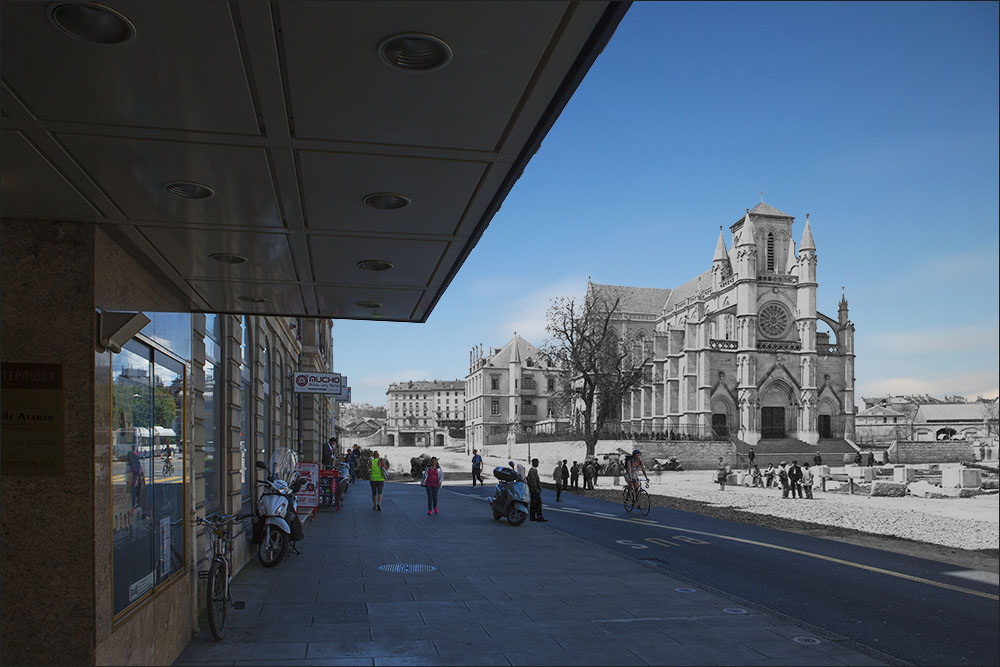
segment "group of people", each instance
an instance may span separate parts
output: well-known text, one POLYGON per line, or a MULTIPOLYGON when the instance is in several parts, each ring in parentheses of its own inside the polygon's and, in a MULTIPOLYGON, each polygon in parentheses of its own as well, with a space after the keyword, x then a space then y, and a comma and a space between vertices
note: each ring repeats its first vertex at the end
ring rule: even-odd
POLYGON ((790 466, 783 460, 776 469, 773 464, 768 464, 765 470, 761 471, 758 465, 753 464, 751 472, 751 487, 769 488, 781 486, 783 498, 800 498, 813 499, 814 474, 809 463, 804 463, 800 466, 797 460, 793 460, 790 466))

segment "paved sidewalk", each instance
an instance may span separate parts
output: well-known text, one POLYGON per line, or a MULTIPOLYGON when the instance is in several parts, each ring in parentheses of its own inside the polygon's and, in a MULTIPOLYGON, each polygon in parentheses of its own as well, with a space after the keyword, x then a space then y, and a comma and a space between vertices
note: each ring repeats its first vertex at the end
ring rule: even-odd
MULTIPOLYGON (((255 559, 235 578, 234 599, 246 601, 246 609, 230 611, 226 640, 214 643, 207 629, 183 651, 176 665, 845 665, 884 664, 769 614, 759 613, 665 575, 662 571, 556 531, 560 514, 550 512, 548 524, 527 522, 518 528, 493 520, 486 503, 441 489, 439 515, 427 516, 425 491, 416 484, 386 483, 383 512, 372 511, 366 483, 351 489, 339 514, 328 510, 307 527, 301 555, 293 555, 273 569, 263 569, 255 559), (378 569, 389 564, 431 565, 436 569, 423 573, 394 573, 378 569)), ((609 503, 609 512, 621 511, 609 503)))

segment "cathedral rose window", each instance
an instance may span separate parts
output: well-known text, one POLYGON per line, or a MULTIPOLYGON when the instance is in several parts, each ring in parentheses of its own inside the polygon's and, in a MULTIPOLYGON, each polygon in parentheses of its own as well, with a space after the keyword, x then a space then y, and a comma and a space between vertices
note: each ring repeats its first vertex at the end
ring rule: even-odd
POLYGON ((764 306, 759 313, 758 318, 758 325, 761 332, 766 336, 773 339, 779 338, 786 332, 790 319, 788 311, 782 306, 776 303, 771 303, 764 306))

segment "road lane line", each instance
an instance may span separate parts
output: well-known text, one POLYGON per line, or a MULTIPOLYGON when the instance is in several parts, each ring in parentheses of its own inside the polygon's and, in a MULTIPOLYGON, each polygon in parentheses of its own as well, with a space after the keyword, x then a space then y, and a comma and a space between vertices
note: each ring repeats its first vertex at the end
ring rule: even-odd
MULTIPOLYGON (((932 580, 904 573, 841 559, 834 557, 770 543, 703 531, 659 524, 644 524, 650 527, 683 532, 777 550, 813 558, 851 567, 915 582, 996 601, 1000 601, 1000 595, 983 592, 932 580)), ((602 519, 636 524, 635 519, 619 517, 601 512, 584 512, 574 511, 578 516, 591 516, 602 519)), ((553 511, 571 512, 568 508, 549 508, 553 511)))

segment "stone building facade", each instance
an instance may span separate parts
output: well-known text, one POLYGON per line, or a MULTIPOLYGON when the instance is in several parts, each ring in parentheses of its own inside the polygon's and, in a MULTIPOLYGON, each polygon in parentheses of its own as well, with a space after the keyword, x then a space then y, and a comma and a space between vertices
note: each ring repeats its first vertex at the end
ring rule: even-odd
POLYGON ((541 352, 533 345, 516 334, 500 349, 492 349, 484 356, 481 345, 470 350, 470 369, 465 381, 466 409, 466 448, 471 453, 472 449, 505 441, 510 434, 515 438, 529 429, 537 429, 547 423, 554 424, 565 411, 562 406, 566 401, 560 397, 562 378, 566 371, 548 364, 541 352))
POLYGON ((854 438, 854 324, 849 320, 847 300, 842 297, 836 319, 817 310, 816 298, 818 257, 808 214, 797 252, 792 235, 793 217, 762 202, 730 226, 733 244, 729 250, 721 226, 711 267, 675 289, 661 289, 589 284, 587 293, 620 300, 615 324, 645 361, 646 380, 622 402, 622 428, 631 432, 674 433, 697 438, 734 437, 745 445, 792 440, 815 447, 822 440, 842 442, 854 438), (829 332, 817 331, 817 324, 829 327, 829 332))
POLYGON ((417 380, 389 384, 387 395, 385 432, 387 445, 427 447, 445 445, 449 438, 449 431, 465 429, 465 383, 460 380, 439 380, 427 381, 417 380))

